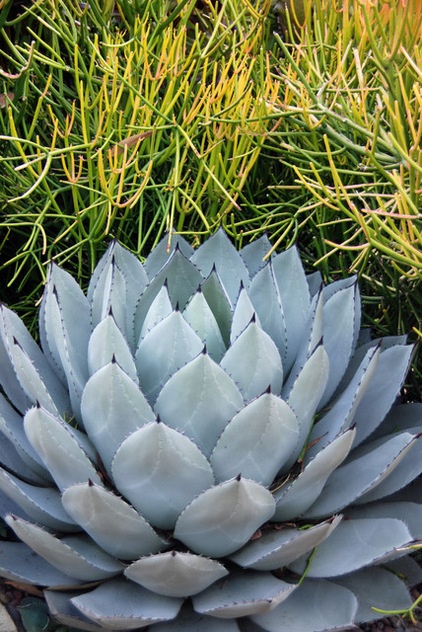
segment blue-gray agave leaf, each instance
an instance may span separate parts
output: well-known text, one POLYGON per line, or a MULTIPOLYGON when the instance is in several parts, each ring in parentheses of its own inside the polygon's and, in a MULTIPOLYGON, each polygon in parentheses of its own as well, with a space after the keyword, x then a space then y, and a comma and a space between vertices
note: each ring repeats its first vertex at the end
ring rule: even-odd
POLYGON ((82 581, 75 580, 59 570, 48 562, 41 555, 36 555, 32 549, 22 542, 3 541, 2 546, 0 560, 0 568, 1 576, 10 580, 35 585, 60 586, 64 587, 66 586, 75 588, 82 584, 82 581))
POLYGON ((195 249, 180 235, 173 234, 169 234, 164 236, 158 244, 147 257, 143 266, 147 274, 149 279, 153 279, 157 274, 165 265, 173 253, 177 250, 187 259, 191 259, 195 249))
POLYGON ((388 438, 376 441, 373 445, 367 446, 362 450, 355 451, 352 458, 337 468, 331 475, 315 503, 304 513, 307 518, 326 515, 337 512, 354 503, 364 494, 376 489, 391 473, 415 446, 419 439, 410 433, 400 433, 388 438))
POLYGON ((285 368, 286 374, 290 371, 298 353, 302 340, 303 331, 307 324, 310 306, 310 294, 309 287, 297 249, 293 247, 275 256, 272 260, 272 265, 281 303, 286 331, 285 368))
POLYGON ((204 632, 335 632, 382 616, 382 607, 407 608, 412 601, 407 590, 421 581, 422 570, 408 555, 422 540, 422 404, 401 405, 400 394, 413 353, 404 336, 372 340, 369 332, 360 330, 361 308, 356 278, 324 284, 319 273, 306 276, 296 247, 275 255, 266 236, 237 252, 222 229, 196 249, 175 234, 165 236, 144 262, 114 241, 95 268, 86 296, 68 273, 51 264, 40 310, 40 349, 16 314, 0 305, 0 511, 21 542, 4 541, 0 552, 0 577, 44 587, 50 612, 61 624, 89 632, 134 630, 204 632))
POLYGON ((130 505, 120 497, 113 493, 88 481, 88 483, 73 485, 67 488, 63 494, 63 505, 68 514, 80 525, 101 548, 114 557, 125 560, 133 560, 140 556, 160 551, 166 546, 166 542, 160 537, 143 517, 130 505))
POLYGON ((266 234, 261 236, 261 237, 246 245, 241 249, 240 254, 248 270, 251 280, 257 272, 266 265, 269 254, 272 248, 271 243, 266 234))
POLYGON ((295 585, 278 580, 269 573, 255 573, 251 571, 246 571, 242 573, 233 573, 231 582, 221 580, 200 594, 193 597, 193 605, 196 612, 225 619, 247 616, 269 611, 281 603, 296 589, 295 585))
POLYGON ((250 287, 248 293, 253 304, 261 325, 265 332, 267 332, 276 345, 281 357, 285 373, 288 374, 287 365, 287 332, 285 318, 278 286, 275 277, 271 260, 266 267, 261 269, 253 279, 250 287))
POLYGON ((177 246, 165 264, 150 282, 140 297, 136 306, 133 323, 135 339, 139 343, 141 331, 147 314, 154 300, 164 285, 166 285, 173 309, 177 306, 182 311, 190 298, 198 288, 203 280, 203 277, 191 261, 184 256, 177 246))
POLYGON ((47 590, 44 592, 49 611, 54 619, 64 625, 72 629, 81 630, 87 632, 103 632, 104 628, 91 621, 86 617, 72 604, 71 599, 74 595, 74 592, 62 590, 61 591, 47 590))
POLYGON ((138 386, 114 360, 101 368, 90 377, 84 389, 81 408, 84 425, 107 470, 111 471, 111 463, 117 449, 128 435, 147 423, 155 421, 155 416, 148 402, 138 386))
POLYGON ((203 277, 207 277, 214 269, 217 272, 232 304, 236 301, 240 285, 248 287, 250 278, 249 273, 243 260, 230 241, 224 231, 220 229, 210 238, 204 243, 202 247, 193 253, 191 260, 201 272, 203 277))
POLYGON ((94 465, 68 425, 61 419, 52 415, 40 407, 29 409, 25 416, 24 423, 25 432, 31 444, 52 476, 58 488, 62 491, 72 484, 85 481, 89 479, 100 484, 101 480, 94 465))
POLYGON ((201 290, 199 290, 189 301, 183 312, 183 316, 186 321, 200 338, 206 347, 208 353, 213 360, 219 362, 223 356, 226 350, 224 341, 216 319, 201 290))
POLYGON ((112 462, 112 474, 117 487, 141 514, 154 525, 162 529, 170 529, 183 509, 196 496, 213 485, 214 477, 212 469, 207 459, 195 444, 186 436, 160 422, 153 422, 132 433, 119 447, 112 462))
POLYGON ((286 400, 296 416, 298 423, 298 429, 299 431, 297 444, 292 450, 290 456, 285 465, 285 469, 289 469, 293 466, 300 454, 312 428, 314 417, 327 384, 329 375, 329 361, 328 356, 322 344, 319 344, 316 348, 306 362, 295 380, 286 400))
POLYGON ((358 605, 357 599, 353 592, 343 586, 324 580, 310 580, 302 583, 286 602, 269 612, 252 616, 252 620, 259 624, 263 630, 270 632, 326 632, 326 630, 344 630, 353 627, 358 605))
POLYGON ((3 452, 7 454, 6 459, 3 458, 2 463, 8 467, 11 471, 20 475, 24 480, 38 484, 43 485, 47 482, 51 483, 53 479, 39 456, 30 443, 25 433, 21 415, 9 404, 2 394, 0 394, 0 430, 8 441, 3 444, 3 452), (14 450, 16 450, 17 456, 14 455, 14 450))
POLYGON ((23 520, 10 514, 5 519, 7 523, 21 540, 52 565, 70 577, 88 582, 102 580, 118 574, 122 571, 122 564, 106 553, 89 539, 84 536, 70 536, 60 539, 39 526, 23 520))
POLYGON ((154 628, 155 632, 228 632, 240 632, 240 629, 235 619, 221 619, 199 614, 195 612, 188 605, 184 605, 181 610, 176 620, 170 622, 157 624, 154 628))
POLYGON ((318 423, 313 426, 310 437, 310 447, 307 453, 307 458, 311 458, 320 450, 342 432, 350 427, 354 422, 354 415, 375 372, 379 361, 380 351, 377 347, 368 350, 361 363, 345 388, 332 402, 330 407, 326 412, 322 414, 318 423))
POLYGON ((141 329, 139 338, 139 342, 143 339, 148 332, 152 330, 156 325, 167 317, 170 316, 173 311, 173 307, 169 295, 167 287, 167 282, 161 288, 153 300, 144 318, 141 329))
POLYGON ((149 555, 138 560, 126 568, 124 572, 125 576, 148 589, 159 594, 174 597, 184 597, 193 595, 203 591, 209 586, 229 573, 221 563, 205 557, 186 552, 169 551, 155 555, 149 555))
POLYGON ((222 433, 210 457, 210 462, 217 480, 222 482, 236 476, 239 471, 247 478, 269 487, 279 471, 283 466, 296 446, 299 435, 298 421, 294 413, 287 403, 272 393, 266 392, 248 404, 233 417, 222 433), (280 450, 274 451, 274 445, 283 446, 280 450))
POLYGON ((373 519, 369 518, 344 520, 338 525, 329 538, 321 543, 317 548, 308 567, 308 556, 293 562, 290 567, 298 573, 303 573, 306 567, 307 576, 324 578, 341 576, 370 565, 378 564, 403 554, 402 547, 408 546, 412 540, 412 536, 404 523, 397 519, 389 518, 373 519))
POLYGON ((245 479, 239 476, 207 490, 194 499, 184 510, 177 520, 174 532, 175 536, 194 551, 212 557, 219 558, 234 552, 246 543, 252 536, 258 527, 271 517, 274 511, 274 501, 269 491, 264 487, 251 480, 245 479))
POLYGON ((325 393, 319 405, 324 406, 334 393, 346 370, 356 344, 357 335, 360 323, 360 303, 356 283, 344 285, 341 281, 327 287, 338 286, 337 290, 332 293, 328 298, 323 294, 325 302, 324 306, 323 331, 324 346, 330 361, 330 373, 325 393))
POLYGON ((337 516, 332 520, 323 522, 312 527, 301 529, 291 527, 283 529, 269 529, 248 544, 236 554, 232 555, 230 559, 243 567, 263 571, 273 571, 286 567, 305 552, 310 552, 330 535, 340 522, 343 517, 337 516))
POLYGON ((138 371, 140 385, 145 395, 150 401, 154 402, 165 383, 175 372, 200 353, 204 347, 200 338, 187 323, 179 311, 175 311, 158 324, 153 330, 149 332, 141 342, 136 352, 135 360, 138 371))
POLYGON ((69 274, 52 264, 50 268, 49 275, 41 307, 40 330, 40 336, 44 352, 50 358, 58 373, 67 384, 73 412, 76 418, 80 421, 80 402, 83 388, 88 376, 87 348, 91 332, 90 309, 88 301, 75 281, 69 274))
POLYGON ((143 292, 148 283, 148 277, 146 272, 138 259, 130 254, 127 250, 114 241, 97 265, 90 282, 88 289, 87 296, 91 306, 91 313, 92 323, 94 327, 112 311, 115 319, 132 349, 134 344, 133 331, 133 316, 139 295, 143 292))
POLYGON ((368 622, 373 620, 373 604, 377 602, 379 610, 403 612, 409 609, 412 604, 412 600, 407 589, 399 577, 389 570, 382 568, 375 567, 368 568, 349 574, 336 582, 352 591, 358 597, 358 609, 356 615, 361 622, 368 622))
POLYGON ((182 599, 168 597, 154 593, 128 580, 118 578, 102 584, 90 592, 72 597, 71 601, 87 618, 99 623, 102 629, 124 631, 139 629, 155 623, 174 619, 180 610, 182 599))
POLYGON ((281 389, 283 376, 283 368, 279 352, 275 344, 268 334, 253 319, 247 327, 228 350, 222 359, 220 365, 232 378, 238 386, 245 400, 249 401, 262 393, 269 386, 274 393, 279 393, 281 389))
POLYGON ((17 477, 0 467, 0 489, 6 494, 22 508, 30 518, 41 524, 49 528, 64 531, 69 531, 78 530, 77 525, 64 510, 58 490, 50 487, 38 487, 21 480, 17 477))
POLYGON ((63 414, 70 411, 70 402, 67 390, 57 377, 54 370, 17 315, 2 304, 0 310, 0 378, 3 389, 18 410, 25 412, 25 404, 34 405, 37 400, 52 411, 63 414))
POLYGON ((178 371, 169 379, 162 389, 155 405, 155 411, 164 423, 182 432, 192 440, 208 458, 215 446, 219 437, 229 422, 244 406, 243 397, 234 382, 222 368, 209 357, 208 353, 202 353, 178 371), (213 405, 218 401, 218 407, 213 405))
POLYGON ((218 274, 214 268, 208 277, 201 284, 201 290, 217 321, 225 344, 229 345, 233 314, 233 306, 230 300, 218 274))
POLYGON ((136 367, 131 350, 126 339, 118 327, 112 314, 110 313, 95 327, 90 338, 88 346, 88 364, 89 374, 91 375, 106 365, 113 361, 117 362, 121 368, 125 371, 134 382, 138 383, 138 379, 136 367))
POLYGON ((232 344, 247 327, 254 317, 258 325, 261 326, 260 322, 247 290, 242 285, 240 288, 239 295, 237 299, 233 313, 230 334, 230 343, 232 344))
POLYGON ((275 519, 279 521, 292 520, 296 517, 300 517, 319 497, 328 479, 344 460, 350 452, 355 436, 355 428, 346 431, 321 450, 303 469, 293 481, 288 480, 274 490, 274 496, 276 503, 275 519))

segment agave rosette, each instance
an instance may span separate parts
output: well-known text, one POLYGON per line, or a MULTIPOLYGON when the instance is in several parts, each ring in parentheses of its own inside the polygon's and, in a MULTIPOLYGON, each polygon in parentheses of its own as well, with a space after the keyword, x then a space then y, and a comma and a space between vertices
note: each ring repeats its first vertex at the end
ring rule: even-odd
POLYGON ((407 587, 421 579, 418 565, 407 555, 422 536, 422 515, 417 478, 422 469, 422 404, 398 405, 396 401, 410 364, 412 349, 402 336, 370 341, 360 333, 360 302, 356 279, 339 280, 324 287, 317 274, 306 276, 295 247, 264 262, 270 244, 264 237, 238 252, 221 229, 195 251, 183 238, 173 236, 169 252, 165 238, 143 263, 114 241, 96 267, 86 297, 74 279, 57 266, 51 265, 39 317, 41 349, 34 341, 17 315, 2 305, 0 325, 0 431, 0 481, 5 519, 20 541, 1 543, 0 576, 42 586, 51 612, 62 623, 84 630, 134 630, 150 626, 156 632, 168 630, 313 632, 341 629, 382 616, 372 609, 406 609, 412 604, 407 587))

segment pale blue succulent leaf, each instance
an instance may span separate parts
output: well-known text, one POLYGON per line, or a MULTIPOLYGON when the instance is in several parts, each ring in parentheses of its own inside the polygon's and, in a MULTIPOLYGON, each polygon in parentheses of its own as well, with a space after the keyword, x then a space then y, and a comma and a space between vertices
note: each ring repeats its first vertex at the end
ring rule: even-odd
POLYGON ((134 328, 135 340, 139 343, 141 333, 146 316, 154 300, 166 283, 169 296, 173 309, 177 306, 181 310, 183 310, 189 299, 197 290, 203 280, 203 277, 196 267, 181 253, 179 249, 174 250, 169 259, 164 266, 150 282, 138 300, 134 314, 133 326, 134 328))
POLYGON ((97 625, 92 622, 87 618, 72 604, 71 600, 75 595, 75 591, 53 590, 45 590, 44 595, 49 610, 56 621, 74 630, 82 630, 85 632, 103 632, 104 628, 97 625))
POLYGON ((21 480, 12 474, 7 472, 0 466, 0 489, 6 494, 24 510, 28 517, 40 524, 52 529, 56 529, 62 531, 68 531, 79 530, 76 524, 63 508, 60 494, 56 488, 48 487, 40 487, 21 480))
POLYGON ((95 482, 101 483, 95 467, 75 437, 68 425, 59 418, 52 415, 43 409, 37 407, 29 410, 26 414, 24 420, 24 425, 26 436, 48 470, 59 488, 63 490, 70 485, 90 479, 95 482))
POLYGON ((253 540, 229 558, 242 567, 262 571, 273 571, 283 568, 304 554, 311 551, 323 541, 330 536, 332 532, 340 523, 342 516, 335 516, 334 518, 311 527, 304 529, 292 527, 286 527, 282 529, 267 529, 262 532, 261 536, 253 540))
POLYGON ((300 348, 308 320, 310 305, 310 294, 307 280, 297 248, 293 247, 275 256, 271 261, 275 279, 279 292, 286 330, 286 346, 285 373, 289 372, 300 348))
POLYGON ((194 612, 186 602, 182 608, 176 620, 166 623, 160 623, 155 625, 154 632, 175 632, 179 631, 184 632, 240 632, 240 628, 237 620, 219 619, 215 617, 203 615, 194 612))
POLYGON ((275 344, 268 334, 256 324, 253 320, 227 351, 220 363, 221 367, 227 372, 237 385, 246 401, 250 401, 262 393, 270 386, 272 393, 280 394, 283 377, 283 370, 280 355, 275 344))
POLYGON ((232 304, 217 272, 214 269, 201 284, 201 290, 216 319, 224 341, 225 345, 228 346, 230 342, 230 335, 232 319, 232 313, 233 309, 232 304))
POLYGON ((410 589, 416 586, 422 582, 422 568, 418 561, 416 561, 414 557, 407 555, 389 561, 385 564, 385 568, 399 576, 404 581, 406 586, 410 589))
POLYGON ((231 419, 244 405, 243 398, 239 390, 233 381, 222 368, 211 359, 207 353, 202 353, 175 373, 165 384, 158 397, 155 407, 155 412, 163 422, 188 436, 201 450, 208 458, 211 453, 219 437, 231 419))
POLYGON ((272 248, 271 243, 266 234, 265 234, 246 245, 240 250, 240 254, 249 272, 250 278, 253 278, 257 272, 267 264, 267 257, 272 248))
POLYGON ((318 408, 322 396, 325 390, 329 374, 329 361, 328 356, 322 344, 318 345, 304 365, 292 386, 291 391, 287 394, 282 391, 281 395, 288 403, 294 412, 298 420, 299 434, 296 448, 291 452, 290 457, 285 464, 285 470, 290 469, 293 465, 301 452, 310 432, 314 420, 314 416, 318 408))
POLYGON ((0 576, 16 582, 23 583, 30 585, 55 587, 62 586, 72 586, 75 588, 81 584, 81 581, 70 577, 53 566, 42 557, 34 552, 28 545, 22 542, 2 541, 0 561, 0 576))
POLYGON ((63 367, 64 372, 68 376, 68 362, 76 374, 86 377, 87 373, 87 366, 86 351, 91 330, 90 309, 88 301, 78 284, 71 275, 54 264, 51 264, 46 287, 46 292, 43 298, 45 302, 45 322, 40 324, 40 331, 44 330, 46 344, 58 365, 63 367), (59 337, 60 331, 65 338, 65 348, 62 347, 59 337))
POLYGON ((415 446, 417 439, 412 433, 400 433, 373 443, 368 449, 354 450, 347 461, 337 468, 328 479, 320 495, 315 502, 304 514, 306 518, 325 516, 339 511, 362 498, 389 477, 394 470, 415 446))
POLYGON ((136 256, 114 240, 96 266, 89 284, 87 295, 91 307, 92 321, 94 327, 104 318, 108 315, 111 311, 120 329, 127 339, 130 347, 134 347, 133 316, 137 302, 148 282, 148 277, 142 265, 136 256))
POLYGON ((160 622, 175 619, 184 600, 156 594, 124 578, 115 578, 102 584, 93 590, 76 596, 71 599, 72 604, 86 617, 90 620, 106 629, 116 631, 120 630, 124 631, 135 630, 160 622))
POLYGON ((214 268, 216 270, 232 303, 234 303, 238 295, 241 283, 245 288, 249 288, 249 273, 243 260, 223 229, 219 229, 215 234, 204 242, 193 254, 190 259, 200 271, 204 277, 208 277, 214 268))
POLYGON ((395 432, 404 431, 410 429, 416 430, 418 428, 422 431, 422 403, 414 402, 413 403, 399 404, 394 405, 386 416, 382 423, 378 427, 376 431, 371 436, 371 438, 378 438, 387 434, 391 434, 395 432))
POLYGON ((105 269, 103 274, 102 283, 98 285, 94 294, 91 306, 91 315, 93 327, 97 326, 100 322, 111 313, 118 327, 121 331, 126 333, 126 307, 127 289, 125 279, 123 275, 116 264, 114 254, 109 264, 105 269))
POLYGON ((196 445, 187 437, 163 423, 154 422, 145 426, 128 436, 117 451, 112 464, 112 474, 117 488, 152 525, 164 529, 171 529, 182 510, 199 494, 214 484, 214 476, 208 461, 196 445))
POLYGON ((91 440, 100 454, 102 461, 108 472, 111 472, 111 462, 118 447, 127 436, 142 426, 155 420, 155 415, 139 387, 125 371, 115 362, 111 362, 100 369, 90 377, 85 387, 82 398, 81 409, 84 425, 91 440))
POLYGON ((166 234, 160 241, 156 247, 149 253, 144 263, 144 268, 149 278, 152 279, 163 267, 167 262, 175 250, 178 250, 189 260, 195 251, 190 244, 180 235, 174 234, 166 234))
POLYGON ((155 553, 166 547, 166 543, 140 514, 122 498, 112 492, 88 482, 68 487, 64 492, 62 498, 64 507, 67 512, 102 549, 114 557, 125 560, 132 560, 143 555, 155 553))
POLYGON ((256 274, 251 283, 248 293, 250 299, 254 307, 262 328, 271 338, 274 341, 282 359, 284 372, 288 374, 287 359, 287 332, 285 318, 279 288, 276 281, 271 260, 267 265, 256 274))
POLYGON ((26 521, 9 514, 5 519, 6 522, 19 538, 39 555, 56 568, 66 575, 75 579, 88 582, 93 581, 103 580, 122 572, 123 568, 122 564, 106 553, 88 538, 82 535, 66 536, 61 539, 37 525, 26 521))
POLYGON ((413 601, 405 584, 399 577, 390 571, 383 568, 372 567, 360 570, 343 577, 336 579, 336 583, 352 591, 358 599, 358 609, 356 615, 356 621, 360 623, 368 622, 386 617, 382 611, 406 611, 411 607, 413 601), (377 612, 375 608, 382 612, 377 612))
MULTIPOLYGON (((33 404, 28 396, 25 392, 17 377, 9 351, 10 345, 3 335, 2 337, 0 330, 0 381, 2 390, 14 407, 23 414, 25 410, 33 404)), ((0 306, 0 314, 4 313, 4 306, 0 306)))
POLYGON ((299 433, 298 420, 289 405, 277 396, 267 392, 254 399, 234 416, 221 435, 210 457, 210 462, 218 482, 222 482, 236 476, 240 472, 247 478, 269 487, 297 444, 299 433))
POLYGON ((342 278, 326 285, 323 288, 323 294, 325 303, 331 299, 336 293, 353 288, 356 293, 355 299, 356 303, 354 307, 353 332, 354 347, 356 346, 361 330, 361 305, 359 289, 357 283, 357 277, 355 274, 354 276, 342 278))
POLYGON ((153 555, 149 555, 134 562, 125 569, 124 575, 131 580, 158 594, 174 597, 187 597, 199 593, 221 578, 228 575, 227 569, 220 563, 205 557, 187 552, 170 551, 153 555))
POLYGON ((226 347, 221 332, 216 319, 205 298, 202 291, 198 291, 190 299, 183 312, 183 316, 186 321, 200 338, 206 347, 208 353, 213 360, 219 362, 226 351, 226 347))
POLYGON ((318 421, 313 427, 309 439, 310 448, 307 450, 306 459, 310 459, 331 441, 342 432, 351 426, 354 422, 354 415, 359 405, 375 374, 380 357, 380 349, 376 347, 368 350, 350 381, 331 403, 327 412, 323 413, 318 421))
POLYGON ((24 412, 26 402, 30 402, 31 405, 43 398, 50 406, 52 410, 58 410, 61 414, 70 411, 70 402, 67 390, 42 352, 19 317, 4 305, 0 305, 0 382, 4 390, 10 397, 16 408, 24 412))
POLYGON ((415 502, 407 501, 392 501, 388 500, 384 502, 377 502, 349 507, 347 511, 348 515, 353 518, 396 518, 405 523, 414 540, 422 540, 422 505, 415 502))
POLYGON ((246 289, 242 287, 236 302, 232 320, 230 335, 230 344, 232 344, 247 327, 254 316, 258 325, 262 326, 257 315, 254 307, 250 299, 249 294, 246 289))
POLYGON ((218 558, 232 553, 245 544, 259 527, 272 517, 275 505, 273 498, 269 491, 258 483, 239 477, 220 484, 205 491, 192 501, 181 514, 176 523, 174 535, 195 552, 206 556, 218 558))
POLYGON ((52 483, 53 479, 39 456, 30 443, 25 433, 22 421, 22 417, 8 402, 0 392, 0 430, 10 443, 4 446, 6 452, 10 450, 7 456, 7 461, 2 460, 3 464, 11 466, 11 470, 24 477, 29 481, 38 484, 52 483), (17 455, 15 456, 13 448, 16 450, 17 455), (21 468, 21 459, 23 463, 23 468, 21 468))
POLYGON ((322 291, 319 291, 312 299, 307 322, 295 361, 283 385, 283 396, 287 398, 294 384, 307 361, 311 356, 315 349, 321 344, 323 329, 323 310, 324 304, 322 291))
POLYGON ((407 547, 413 538, 403 521, 391 518, 356 519, 343 520, 333 532, 327 540, 323 541, 312 555, 312 559, 308 568, 309 555, 303 556, 289 566, 293 571, 302 574, 306 570, 307 577, 328 578, 341 576, 368 566, 377 565, 386 560, 403 555, 403 547, 407 547))
POLYGON ((406 346, 393 346, 381 352, 375 373, 359 404, 353 418, 353 422, 357 427, 356 446, 368 438, 381 423, 390 409, 399 393, 409 369, 413 347, 408 345, 406 346))
POLYGON ((203 344, 200 338, 187 323, 179 311, 175 311, 161 322, 145 336, 138 347, 135 358, 141 388, 148 401, 153 404, 162 388, 169 378, 178 370, 203 351, 203 344))
MULTIPOLYGON (((417 479, 422 472, 422 438, 419 432, 419 428, 415 428, 414 432, 419 434, 413 434, 414 438, 403 458, 399 459, 395 468, 375 487, 367 492, 355 501, 357 504, 372 502, 385 498, 402 490, 408 485, 417 479)), ((413 429, 409 429, 411 433, 413 429)))
POLYGON ((318 294, 323 283, 322 275, 319 271, 315 271, 317 272, 310 273, 306 275, 306 279, 309 289, 310 296, 313 297, 318 294))
POLYGON ((100 369, 114 360, 129 376, 134 382, 138 382, 137 372, 136 367, 131 350, 126 339, 117 325, 113 316, 109 314, 96 326, 90 338, 87 351, 88 355, 88 365, 90 377, 100 369))
POLYGON ((267 632, 328 632, 353 628, 357 609, 357 599, 351 590, 324 579, 312 580, 305 579, 301 585, 295 590, 291 597, 278 607, 268 613, 252 616, 252 620, 258 624, 267 632))
POLYGON ((253 571, 232 572, 230 576, 217 582, 199 594, 193 596, 192 600, 195 611, 202 614, 224 619, 238 618, 267 612, 275 608, 287 599, 296 590, 296 585, 285 582, 277 578, 270 573, 257 573, 253 571))
POLYGON ((310 461, 306 464, 304 468, 292 482, 288 481, 278 489, 273 492, 276 503, 276 508, 274 519, 278 521, 293 520, 301 515, 318 499, 328 478, 344 460, 350 452, 355 437, 355 428, 346 431, 326 446, 310 461))
POLYGON ((168 292, 167 286, 165 283, 161 288, 153 300, 145 316, 140 333, 140 340, 142 340, 148 332, 152 330, 156 325, 173 312, 173 307, 168 292))
POLYGON ((325 405, 335 392, 347 368, 350 359, 354 351, 357 339, 357 322, 360 322, 359 298, 356 282, 345 284, 336 281, 325 288, 323 294, 325 301, 323 312, 323 333, 324 347, 328 354, 330 363, 330 373, 327 386, 321 402, 321 406, 325 405), (329 287, 328 299, 326 297, 326 291, 329 287))

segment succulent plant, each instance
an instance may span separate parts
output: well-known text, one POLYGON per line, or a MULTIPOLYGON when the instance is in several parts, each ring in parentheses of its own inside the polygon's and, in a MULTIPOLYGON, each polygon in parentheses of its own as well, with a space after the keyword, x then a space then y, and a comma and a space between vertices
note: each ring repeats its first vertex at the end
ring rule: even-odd
POLYGON ((373 610, 410 608, 409 585, 422 579, 419 567, 409 554, 422 535, 422 513, 417 476, 422 472, 422 405, 396 403, 411 360, 412 348, 402 336, 373 341, 360 330, 360 299, 355 277, 323 285, 318 274, 306 276, 295 247, 264 261, 270 243, 265 236, 238 252, 221 229, 194 251, 181 236, 163 240, 142 265, 136 256, 113 241, 92 275, 86 296, 68 273, 52 263, 39 312, 40 349, 18 316, 3 304, 0 322, 0 430, 0 480, 3 515, 19 540, 1 543, 0 576, 44 587, 49 610, 60 622, 84 630, 165 630, 314 632, 341 629, 382 616, 373 610))

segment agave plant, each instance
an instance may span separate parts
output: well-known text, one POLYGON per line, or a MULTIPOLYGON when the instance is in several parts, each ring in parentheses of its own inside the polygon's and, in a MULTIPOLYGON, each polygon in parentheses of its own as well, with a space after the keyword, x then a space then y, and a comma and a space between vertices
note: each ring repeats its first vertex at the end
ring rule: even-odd
POLYGON ((163 240, 144 262, 114 241, 93 272, 86 296, 68 273, 52 263, 39 313, 40 349, 16 314, 2 305, 0 325, 0 378, 3 391, 0 401, 0 481, 5 519, 20 541, 1 542, 0 575, 16 581, 43 586, 50 611, 60 622, 84 630, 165 630, 314 632, 341 629, 382 616, 372 609, 407 609, 411 604, 407 586, 422 579, 418 566, 408 554, 422 536, 422 512, 416 480, 422 469, 422 405, 395 402, 410 364, 412 349, 401 336, 371 341, 360 332, 360 301, 356 279, 339 280, 324 287, 317 274, 306 276, 295 247, 264 262, 269 243, 265 236, 238 252, 221 230, 195 250, 181 237, 163 240))

